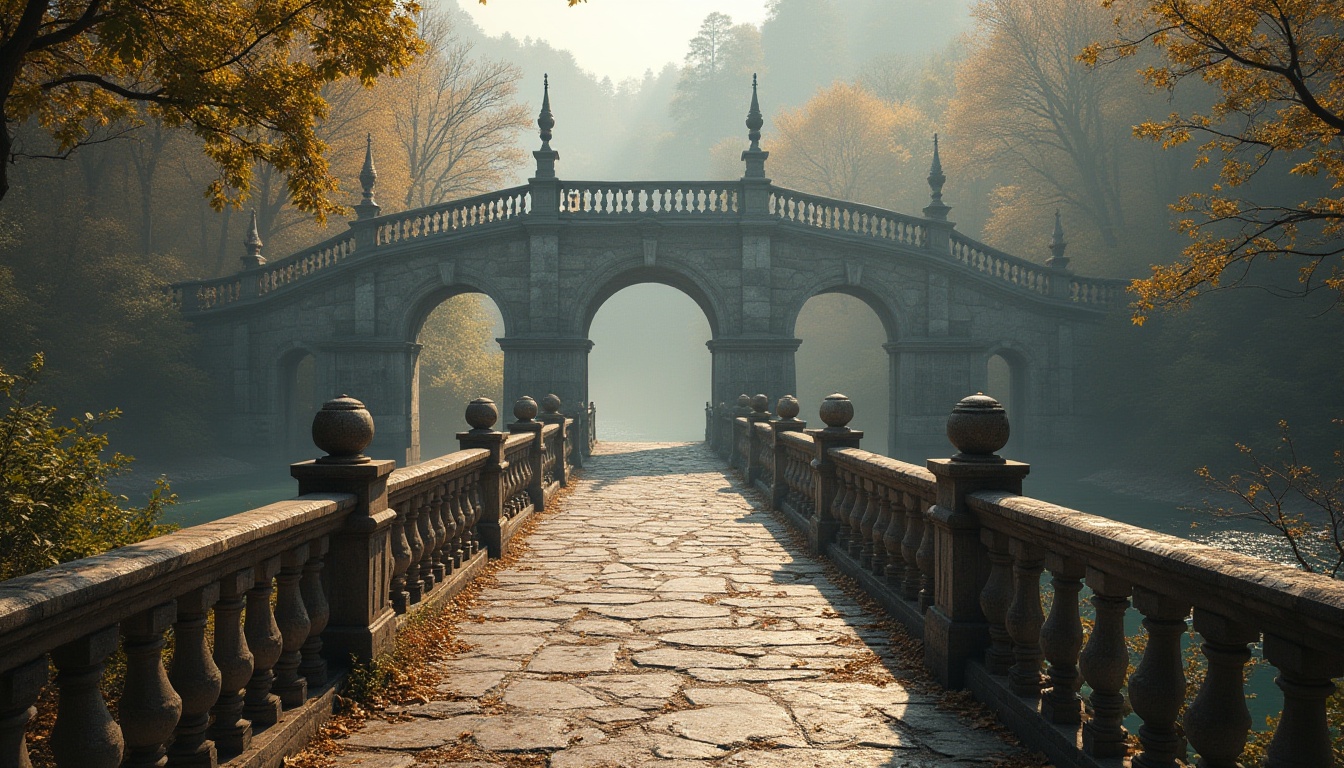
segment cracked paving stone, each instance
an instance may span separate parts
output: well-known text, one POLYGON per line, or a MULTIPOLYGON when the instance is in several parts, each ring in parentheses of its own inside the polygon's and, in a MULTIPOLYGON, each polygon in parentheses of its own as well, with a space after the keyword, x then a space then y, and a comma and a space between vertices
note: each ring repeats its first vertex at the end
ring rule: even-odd
POLYGON ((590 673, 611 671, 616 663, 617 644, 593 646, 574 645, 572 646, 558 645, 543 647, 527 665, 526 671, 536 673, 590 673))
POLYGON ((503 701, 506 705, 528 710, 561 710, 603 707, 605 702, 571 684, 563 682, 532 680, 518 680, 509 685, 504 694, 503 701))
POLYGON ((663 648, 658 648, 633 655, 632 660, 637 666, 670 668, 684 670, 689 668, 734 669, 744 668, 750 666, 750 662, 740 656, 732 654, 709 651, 693 651, 663 648))
POLYGON ((699 709, 674 712, 657 717, 647 725, 651 732, 664 732, 694 741, 715 745, 723 748, 763 741, 775 741, 798 736, 797 729, 787 711, 774 703, 764 704, 737 704, 715 705, 699 709))

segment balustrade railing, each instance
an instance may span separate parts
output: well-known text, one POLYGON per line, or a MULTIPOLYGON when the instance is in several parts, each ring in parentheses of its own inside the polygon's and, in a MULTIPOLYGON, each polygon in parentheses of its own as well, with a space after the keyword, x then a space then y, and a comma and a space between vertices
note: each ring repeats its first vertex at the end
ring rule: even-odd
POLYGON ((1115 307, 1127 302, 1127 295, 1126 291, 1130 281, 1119 279, 1093 278, 1077 276, 1069 276, 1068 291, 1067 297, 1071 301, 1082 304, 1106 307, 1115 307))
POLYGON ((808 537, 810 546, 850 575, 915 636, 924 640, 926 665, 943 684, 968 688, 1025 741, 1060 766, 1132 765, 1174 767, 1196 753, 1205 768, 1239 765, 1252 724, 1243 680, 1254 644, 1262 643, 1264 659, 1276 668, 1284 700, 1264 766, 1335 766, 1331 750, 1340 724, 1327 721, 1326 699, 1344 672, 1344 584, 1326 577, 1132 526, 1019 495, 1028 465, 1001 460, 985 442, 986 421, 1007 420, 997 402, 979 395, 959 403, 958 414, 975 413, 981 425, 973 430, 950 422, 949 435, 961 453, 951 460, 930 460, 927 470, 858 449, 859 433, 847 428, 852 406, 822 407, 828 428, 804 431, 783 398, 778 421, 754 422, 724 405, 706 409, 711 448, 750 478, 755 477, 773 505, 808 537), (1188 696, 1182 639, 1191 629, 1201 637, 1202 681, 1188 696), (1146 634, 1142 653, 1132 659, 1125 616, 1137 610, 1146 634), (1124 726, 1130 712, 1142 723, 1133 735, 1124 726), (754 444, 749 463, 742 444, 754 444), (755 472, 772 465, 773 475, 755 472))
POLYGON ((680 215, 717 216, 736 215, 739 211, 740 185, 736 182, 622 182, 566 181, 561 183, 559 197, 560 214, 579 217, 634 215, 680 215))
POLYGON ((921 219, 870 206, 812 195, 772 185, 768 205, 768 214, 781 220, 809 227, 906 244, 915 247, 924 247, 927 235, 925 224, 921 219))
POLYGON ((569 475, 564 420, 531 432, 508 434, 491 430, 498 413, 489 401, 474 401, 462 450, 405 469, 358 455, 372 437, 372 419, 363 438, 323 414, 366 412, 359 402, 345 397, 326 405, 313 426, 316 442, 342 452, 292 466, 301 496, 0 583, 0 766, 29 767, 27 734, 54 666, 54 719, 42 747, 58 768, 260 765, 262 749, 274 766, 311 732, 313 720, 330 716, 332 691, 352 657, 365 662, 391 649, 397 615, 447 598, 480 572, 489 546, 498 557, 532 508, 531 495, 542 490, 531 467, 542 467, 557 486, 569 475), (114 717, 101 688, 109 658, 118 648, 125 653, 124 682, 114 717), (175 640, 171 666, 165 670, 162 651, 170 628, 175 640), (299 709, 307 719, 285 715, 299 709))
POLYGON ((1067 273, 1055 273, 1043 266, 1008 254, 953 232, 951 239, 951 254, 954 260, 963 264, 974 270, 1034 293, 1051 296, 1051 279, 1069 279, 1067 273))
POLYGON ((251 272, 246 272, 241 276, 246 279, 256 279, 257 295, 263 295, 335 265, 354 254, 356 245, 353 236, 349 233, 343 233, 307 250, 281 260, 269 263, 251 272))
POLYGON ((527 214, 531 206, 531 195, 529 186, 520 186, 382 217, 374 219, 375 244, 380 246, 512 220, 527 214))

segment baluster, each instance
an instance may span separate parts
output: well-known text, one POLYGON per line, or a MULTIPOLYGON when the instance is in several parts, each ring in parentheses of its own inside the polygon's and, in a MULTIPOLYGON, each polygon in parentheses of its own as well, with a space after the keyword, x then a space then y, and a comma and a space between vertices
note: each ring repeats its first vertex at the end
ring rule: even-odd
POLYGON ((1008 673, 1014 664, 1013 643, 1006 625, 1014 594, 1013 587, 1012 558, 1009 538, 1001 532, 982 528, 981 541, 986 547, 990 570, 979 600, 981 609, 987 619, 990 644, 985 653, 985 666, 991 674, 1002 675, 1008 673))
POLYGON ((50 734, 50 748, 58 768, 118 768, 123 760, 123 733, 108 710, 99 686, 104 670, 104 660, 117 648, 118 628, 114 625, 57 648, 51 654, 51 659, 57 670, 55 681, 59 694, 56 720, 50 734))
POLYGON ((1138 733, 1142 751, 1133 761, 1134 768, 1177 768, 1177 758, 1184 762, 1186 756, 1183 741, 1177 729, 1177 721, 1185 696, 1186 686, 1181 649, 1181 637, 1186 629, 1185 619, 1190 610, 1189 603, 1140 588, 1134 591, 1134 607, 1144 615, 1143 625, 1147 631, 1147 642, 1143 656, 1128 684, 1129 700, 1134 711, 1143 721, 1138 733))
POLYGON ((894 589, 899 590, 904 574, 905 565, 901 550, 906 521, 906 507, 911 497, 908 493, 894 489, 889 489, 891 520, 883 535, 883 542, 887 557, 884 573, 880 575, 885 577, 886 583, 894 589))
POLYGON ((1014 665, 1009 675, 1010 687, 1016 695, 1034 698, 1040 696, 1042 687, 1041 665, 1043 656, 1040 644, 1040 633, 1044 620, 1040 592, 1040 578, 1044 565, 1044 552, 1024 541, 1014 540, 1012 544, 1014 584, 1014 596, 1006 618, 1006 628, 1013 642, 1014 665))
POLYGON ((391 582, 390 599, 395 612, 399 614, 405 613, 410 603, 407 585, 406 573, 412 561, 412 554, 406 532, 410 501, 401 501, 395 505, 397 516, 392 528, 390 539, 393 562, 393 574, 391 582))
POLYGON ((1291 640, 1266 632, 1263 644, 1264 655, 1279 671, 1274 683, 1283 691, 1284 701, 1282 716, 1274 735, 1266 751, 1265 768, 1297 768, 1301 766, 1333 766, 1332 736, 1326 710, 1326 700, 1336 689, 1331 679, 1344 675, 1344 655, 1337 646, 1332 650, 1310 647, 1298 640, 1291 640))
MULTIPOLYGON (((921 612, 934 604, 935 598, 935 528, 925 522, 916 554, 916 559, 921 572, 922 578, 921 588, 919 592, 919 605, 921 612)), ((924 510, 920 517, 926 516, 933 503, 931 499, 922 499, 921 506, 924 510)))
POLYGON ((236 572, 220 581, 220 598, 213 609, 215 621, 213 659, 221 674, 221 694, 211 711, 213 722, 208 732, 221 755, 234 755, 246 750, 250 744, 252 733, 251 722, 243 717, 244 700, 243 691, 253 672, 253 658, 239 620, 244 608, 244 594, 254 583, 254 571, 248 568, 236 572))
POLYGON ((206 636, 207 614, 220 597, 220 585, 213 583, 177 599, 177 619, 174 625, 175 646, 168 680, 181 698, 181 716, 172 735, 172 742, 168 752, 168 765, 172 768, 215 768, 218 762, 215 744, 205 736, 210 723, 210 709, 218 700, 222 687, 221 672, 211 655, 206 636))
POLYGON ((170 683, 162 662, 162 652, 165 642, 163 634, 176 618, 176 603, 169 601, 131 617, 121 625, 126 666, 119 711, 126 750, 125 764, 137 768, 160 768, 166 765, 166 746, 182 714, 182 700, 170 683))
POLYGON ((323 685, 327 678, 327 663, 321 654, 323 643, 321 635, 330 620, 330 608, 326 598, 322 577, 325 556, 329 550, 329 537, 322 537, 309 544, 309 558, 304 566, 301 590, 305 609, 310 621, 309 633, 301 649, 302 660, 298 670, 306 679, 310 689, 323 685))
POLYGON ((246 610, 244 622, 244 633, 253 656, 253 671, 246 687, 244 712, 255 728, 273 725, 278 720, 281 709, 280 699, 271 691, 275 676, 273 668, 283 649, 283 639, 271 606, 272 580, 279 568, 281 558, 273 557, 255 567, 255 582, 246 594, 246 610))
POLYGON ((43 656, 0 674, 0 765, 4 768, 32 768, 26 745, 26 726, 36 714, 35 702, 48 679, 47 657, 43 656))
POLYGON ((1122 693, 1128 666, 1128 651, 1125 641, 1124 616, 1129 604, 1130 583, 1089 567, 1085 582, 1095 592, 1091 600, 1095 610, 1095 623, 1086 646, 1080 655, 1080 669, 1086 682, 1092 689, 1089 701, 1092 717, 1083 727, 1083 742, 1086 753, 1099 758, 1122 757, 1126 754, 1126 729, 1121 725, 1125 712, 1125 699, 1122 693))
POLYGON ((1085 570, 1081 562, 1068 557, 1052 555, 1047 557, 1048 566, 1052 575, 1053 597, 1050 612, 1042 627, 1041 644, 1044 656, 1048 662, 1048 689, 1043 697, 1041 708, 1042 715, 1052 723, 1077 725, 1081 722, 1082 703, 1077 694, 1081 681, 1077 665, 1083 642, 1083 633, 1079 609, 1079 595, 1085 570))
POLYGON ((922 582, 922 577, 918 555, 919 546, 922 541, 925 524, 923 498, 911 494, 910 503, 907 507, 905 534, 901 544, 902 557, 905 565, 903 580, 901 587, 902 596, 908 600, 918 600, 922 582))
POLYGON ((454 569, 459 568, 469 556, 464 543, 464 538, 466 531, 466 514, 463 507, 465 501, 464 496, 465 478, 459 478, 452 481, 450 485, 446 511, 446 521, 449 525, 449 552, 451 556, 454 569))
POLYGON ((1196 696, 1186 711, 1183 720, 1183 730, 1191 745, 1199 755, 1198 768, 1239 768, 1238 760, 1246 744, 1246 736, 1253 724, 1244 693, 1244 669, 1252 654, 1247 646, 1259 639, 1259 632, 1253 627, 1196 607, 1194 614, 1194 626, 1203 638, 1202 650, 1208 664, 1205 678, 1196 696))
POLYGON ((282 636, 282 652, 274 666, 275 678, 271 690, 279 696, 282 706, 287 709, 301 706, 307 697, 307 680, 298 673, 302 658, 302 646, 307 640, 311 625, 304 603, 300 584, 308 555, 308 545, 301 545, 282 554, 282 566, 276 579, 277 591, 275 617, 282 636))
POLYGON ((892 520, 890 496, 893 491, 887 487, 879 485, 875 490, 874 498, 878 509, 871 536, 872 544, 872 555, 868 564, 871 571, 880 578, 884 577, 889 555, 886 546, 885 535, 891 524, 892 520))
POLYGON ((470 478, 466 497, 469 507, 469 512, 467 516, 467 526, 468 552, 473 556, 481 551, 481 543, 478 533, 477 525, 481 518, 483 509, 480 494, 480 485, 478 476, 474 475, 470 478))
POLYGON ((434 575, 436 583, 442 583, 450 569, 452 560, 450 554, 446 552, 449 530, 445 522, 448 513, 445 495, 445 485, 437 482, 432 489, 431 518, 434 528, 434 549, 433 553, 434 569, 434 575))
POLYGON ((407 513, 405 529, 410 556, 410 560, 405 577, 405 587, 407 594, 408 605, 417 603, 423 598, 423 586, 420 576, 419 565, 424 555, 424 544, 420 535, 419 508, 417 501, 414 497, 405 502, 407 513))
POLYGON ((418 563, 419 577, 422 594, 426 594, 431 591, 435 583, 433 567, 433 552, 435 545, 435 531, 431 515, 430 495, 426 492, 415 495, 415 504, 419 510, 418 519, 418 530, 422 545, 422 555, 418 563))
POLYGON ((857 538, 853 549, 853 553, 862 568, 867 568, 871 566, 873 551, 873 543, 872 534, 877 515, 878 500, 877 495, 874 491, 874 484, 871 479, 861 478, 860 482, 864 491, 864 504, 857 508, 853 516, 857 538))
POLYGON ((848 524, 848 509, 852 504, 855 497, 854 478, 848 471, 840 467, 836 467, 836 476, 839 487, 833 500, 831 514, 838 524, 836 531, 836 544, 842 549, 847 550, 850 536, 850 532, 848 524))

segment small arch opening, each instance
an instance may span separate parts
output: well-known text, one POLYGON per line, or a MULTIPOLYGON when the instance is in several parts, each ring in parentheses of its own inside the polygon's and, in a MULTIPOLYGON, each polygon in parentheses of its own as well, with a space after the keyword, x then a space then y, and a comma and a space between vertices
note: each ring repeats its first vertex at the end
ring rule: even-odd
POLYGON ((804 304, 795 324, 795 336, 802 341, 796 357, 798 396, 804 410, 799 416, 820 427, 816 410, 827 395, 837 392, 847 395, 854 404, 855 416, 850 426, 865 432, 862 447, 877 454, 889 455, 894 416, 890 355, 883 346, 889 339, 888 331, 879 314, 864 300, 845 293, 832 292, 813 296, 804 304))
POLYGON ((603 302, 594 315, 588 331, 593 344, 588 363, 589 398, 598 408, 598 439, 605 441, 694 441, 704 439, 704 404, 711 396, 712 357, 705 343, 711 338, 711 324, 700 304, 681 290, 661 283, 641 283, 618 290, 603 302))
MULTIPOLYGON (((1026 394, 1026 366, 1019 356, 1009 351, 1000 350, 991 354, 986 361, 985 379, 986 383, 985 393, 999 401, 1006 410, 1011 424, 1024 425, 1028 423, 1028 415, 1025 408, 1026 394)), ((1022 428, 1013 429, 1008 448, 1022 447, 1022 428)))
POLYGON ((281 444, 286 460, 293 461, 311 458, 312 450, 311 426, 315 412, 321 407, 322 400, 318 392, 316 361, 312 353, 304 349, 291 351, 282 361, 282 407, 284 432, 281 444))
MULTIPOLYGON (((501 404, 503 388, 503 353, 496 339, 504 335, 503 318, 495 302, 483 293, 458 293, 447 298, 429 311, 420 325, 415 338, 421 347, 417 360, 411 396, 411 445, 419 447, 420 457, 431 458, 458 450, 456 434, 465 428, 464 415, 466 403, 483 395, 501 404)), ((508 410, 501 405, 501 419, 508 410)))

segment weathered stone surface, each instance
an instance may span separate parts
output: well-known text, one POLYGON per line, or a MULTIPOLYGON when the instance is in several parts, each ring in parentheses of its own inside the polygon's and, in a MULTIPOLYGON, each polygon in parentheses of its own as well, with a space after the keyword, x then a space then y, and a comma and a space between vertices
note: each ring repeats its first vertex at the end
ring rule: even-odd
POLYGON ((837 637, 833 634, 796 630, 722 629, 709 629, 696 631, 668 633, 660 636, 659 641, 675 645, 723 647, 744 646, 806 645, 822 645, 834 642, 837 637))
POLYGON ((586 673, 611 671, 615 666, 618 644, 590 646, 546 646, 535 655, 526 667, 527 671, 535 673, 586 673))
POLYGON ((798 736, 797 731, 787 711, 777 705, 771 704, 728 704, 670 713, 654 719, 648 726, 651 731, 668 733, 695 741, 716 745, 724 748, 798 736))
POLYGON ((517 680, 506 688, 503 700, 506 705, 528 710, 562 710, 597 707, 603 707, 605 702, 569 683, 537 680, 517 680))
POLYGON ((591 676, 575 682, 587 690, 601 691, 618 698, 641 698, 666 699, 676 694, 680 688, 683 681, 682 676, 670 673, 647 673, 643 674, 628 674, 591 676))
POLYGON ((731 654, 708 651, 692 651, 664 648, 638 653, 632 659, 636 665, 648 667, 659 667, 685 670, 691 667, 722 669, 737 669, 749 666, 750 662, 740 656, 731 654))

